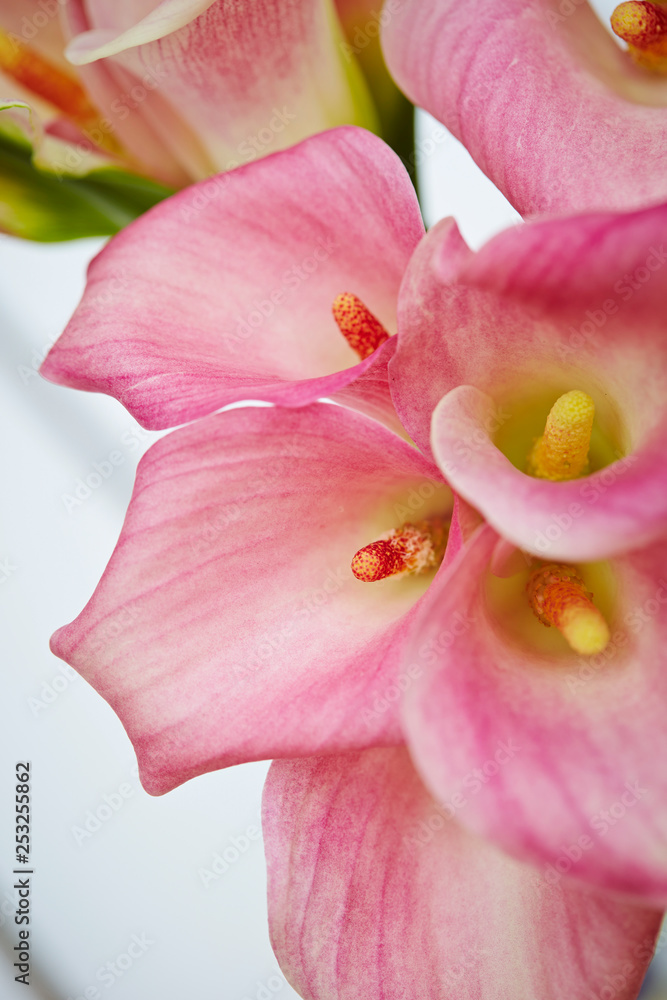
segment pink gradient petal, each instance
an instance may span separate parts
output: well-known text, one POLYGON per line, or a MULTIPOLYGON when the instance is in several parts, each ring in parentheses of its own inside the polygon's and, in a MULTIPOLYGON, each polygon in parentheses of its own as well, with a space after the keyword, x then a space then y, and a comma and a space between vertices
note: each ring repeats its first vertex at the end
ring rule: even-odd
POLYGON ((112 240, 91 265, 84 299, 41 370, 48 379, 68 386, 114 394, 146 427, 161 428, 191 420, 240 399, 260 399, 289 406, 302 405, 345 388, 345 402, 395 418, 386 387, 386 364, 395 347, 391 341, 361 364, 336 326, 331 310, 336 295, 347 290, 356 293, 393 334, 396 328, 396 302, 403 271, 424 230, 414 191, 398 158, 383 142, 361 129, 343 128, 311 138, 297 147, 194 187, 160 204, 112 240))
POLYGON ((451 508, 451 496, 434 468, 412 447, 379 424, 342 407, 321 404, 307 409, 240 408, 199 421, 158 441, 143 458, 121 538, 95 593, 77 620, 55 633, 52 650, 74 667, 105 697, 122 721, 137 751, 143 784, 157 795, 196 775, 241 761, 341 750, 400 741, 395 700, 375 710, 372 705, 394 681, 403 638, 429 577, 390 580, 370 586, 354 579, 349 565, 356 550, 404 521, 398 506, 435 477, 427 491, 441 513, 451 508))
POLYGON ((478 1000, 489 997, 516 1000, 584 1000, 605 995, 611 981, 615 1000, 635 1000, 657 936, 661 913, 565 882, 544 893, 535 872, 466 832, 435 803, 420 781, 404 749, 396 747, 327 758, 274 762, 264 790, 263 824, 269 876, 269 917, 273 948, 288 979, 305 1000, 407 1000, 411 998, 446 1000, 478 1000))
POLYGON ((667 542, 616 559, 611 565, 616 588, 615 606, 607 615, 612 635, 608 649, 597 657, 583 658, 569 650, 561 636, 534 620, 518 577, 508 601, 494 604, 488 567, 499 537, 485 524, 445 572, 438 575, 422 603, 405 652, 406 662, 422 667, 406 694, 404 718, 410 746, 420 772, 440 801, 454 805, 457 821, 519 858, 537 863, 545 899, 560 887, 563 874, 662 907, 667 899, 667 788, 663 763, 667 747, 663 722, 667 700, 667 542))
MULTIPOLYGON (((596 322, 603 325, 620 312, 623 323, 641 325, 643 338, 654 336, 655 318, 661 319, 664 328, 664 302, 667 291, 667 247, 664 240, 667 227, 667 203, 629 213, 601 212, 556 219, 546 219, 508 229, 492 239, 476 253, 464 257, 458 277, 465 284, 493 292, 565 316, 572 321, 590 319, 586 311, 612 301, 617 309, 602 319, 596 310, 596 322)), ((441 272, 446 279, 452 268, 451 257, 442 255, 440 263, 441 272)), ((656 337, 665 338, 663 329, 656 337)))
POLYGON ((159 134, 165 146, 195 180, 288 147, 326 128, 349 123, 375 127, 375 113, 357 65, 343 55, 341 27, 327 0, 253 0, 252 5, 226 0, 190 2, 167 0, 159 4, 143 4, 134 14, 124 3, 117 12, 106 0, 86 4, 89 16, 72 40, 67 52, 76 64, 106 56, 106 65, 129 72, 138 86, 148 79, 153 84, 145 86, 163 101, 162 109, 152 100, 127 101, 137 121, 150 115, 150 126, 159 134), (187 124, 200 143, 205 156, 198 165, 178 134, 171 135, 171 122, 165 116, 168 110, 187 124))
POLYGON ((544 558, 570 561, 604 559, 648 544, 667 535, 667 419, 650 443, 634 454, 581 479, 555 483, 530 476, 516 468, 495 445, 486 428, 495 426, 496 406, 490 397, 471 386, 461 386, 447 394, 436 408, 433 417, 432 449, 438 464, 450 485, 482 514, 509 541, 520 548, 544 558))
POLYGON ((435 116, 460 139, 483 170, 523 215, 597 209, 633 209, 667 199, 667 118, 662 107, 646 107, 630 103, 607 86, 615 78, 628 84, 617 87, 641 100, 646 98, 645 88, 637 88, 629 78, 637 77, 586 3, 572 4, 564 17, 549 0, 497 0, 493 4, 452 0, 405 0, 383 27, 383 47, 390 71, 409 98, 435 116))
POLYGON ((630 215, 582 216, 523 225, 499 235, 475 255, 465 246, 452 220, 443 220, 424 237, 411 260, 399 293, 399 346, 390 365, 390 385, 396 409, 407 431, 426 453, 431 452, 455 488, 515 545, 556 558, 599 558, 629 550, 663 534, 667 523, 667 329, 664 306, 667 289, 667 253, 660 239, 667 217, 662 207, 630 215), (496 446, 499 431, 514 421, 526 440, 514 459, 522 466, 533 439, 521 406, 545 407, 542 420, 559 395, 577 387, 593 397, 600 429, 614 443, 605 468, 566 484, 532 479, 510 464, 496 446))

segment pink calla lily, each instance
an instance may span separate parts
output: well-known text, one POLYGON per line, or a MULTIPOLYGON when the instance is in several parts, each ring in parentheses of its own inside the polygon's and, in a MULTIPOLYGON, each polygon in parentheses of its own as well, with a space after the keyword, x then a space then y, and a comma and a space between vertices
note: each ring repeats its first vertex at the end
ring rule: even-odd
POLYGON ((370 133, 351 127, 328 131, 288 150, 189 189, 162 203, 109 243, 90 267, 86 293, 73 319, 44 364, 42 374, 63 385, 115 394, 146 427, 162 428, 192 420, 238 400, 254 398, 289 406, 305 405, 324 395, 347 402, 398 426, 389 395, 386 367, 396 345, 393 337, 361 363, 337 327, 331 312, 335 297, 348 291, 357 294, 390 334, 395 332, 398 291, 408 261, 424 231, 414 190, 396 154, 370 133))
POLYGON ((443 221, 428 233, 412 258, 400 292, 398 349, 390 365, 392 396, 405 428, 426 453, 431 450, 452 488, 476 508, 507 539, 520 548, 551 559, 575 561, 595 560, 643 546, 664 534, 667 523, 667 345, 664 298, 667 287, 667 254, 663 245, 667 208, 661 206, 635 213, 578 216, 519 226, 500 235, 475 254, 468 250, 451 219, 443 221), (591 457, 591 473, 562 483, 536 478, 523 471, 533 439, 544 430, 545 419, 555 399, 568 390, 584 390, 595 400, 599 434, 597 459, 591 457))
POLYGON ((408 741, 421 774, 439 801, 448 805, 466 829, 493 841, 517 857, 538 864, 542 888, 560 883, 564 874, 663 908, 667 902, 666 792, 663 769, 665 700, 667 605, 666 540, 604 563, 580 568, 608 620, 611 636, 605 651, 589 658, 573 652, 556 629, 545 630, 530 608, 526 592, 530 560, 511 565, 491 526, 481 525, 470 535, 446 571, 438 574, 422 604, 405 651, 405 663, 421 665, 404 701, 404 720, 408 741), (466 622, 467 628, 452 628, 455 615, 466 622))
POLYGON ((305 1000, 402 1000, 406 997, 458 1000, 509 997, 515 1000, 590 1000, 591 996, 635 1000, 661 923, 659 913, 565 881, 544 891, 531 868, 515 862, 467 832, 427 793, 403 748, 273 763, 265 786, 263 823, 269 875, 269 910, 272 944, 286 976, 305 1000))
POLYGON ((593 210, 636 209, 667 199, 667 82, 637 69, 617 45, 585 0, 559 7, 546 0, 498 0, 491 5, 480 0, 462 3, 451 0, 409 0, 400 4, 383 29, 383 47, 391 74, 410 99, 430 112, 461 140, 477 163, 522 215, 593 210))
POLYGON ((77 669, 109 702, 123 722, 137 752, 142 783, 157 795, 198 774, 243 761, 401 743, 395 701, 387 712, 373 712, 372 701, 397 679, 400 651, 419 600, 433 574, 369 586, 355 579, 349 566, 356 550, 405 521, 405 510, 423 519, 432 510, 447 516, 452 498, 435 467, 392 431, 344 407, 320 404, 306 409, 243 408, 215 415, 174 432, 153 445, 140 464, 135 489, 117 548, 92 599, 76 621, 55 633, 52 650, 77 669))

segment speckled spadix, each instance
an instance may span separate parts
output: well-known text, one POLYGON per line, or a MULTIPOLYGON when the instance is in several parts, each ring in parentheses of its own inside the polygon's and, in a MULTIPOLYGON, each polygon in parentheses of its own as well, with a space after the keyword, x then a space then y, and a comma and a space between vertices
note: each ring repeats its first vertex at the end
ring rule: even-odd
POLYGON ((552 407, 547 419, 544 433, 535 443, 528 457, 527 470, 533 476, 554 481, 570 480, 582 475, 588 468, 588 455, 595 411, 593 400, 582 390, 573 390, 559 397, 552 407))
POLYGON ((587 591, 581 575, 574 567, 562 564, 548 564, 533 571, 527 585, 528 599, 535 614, 542 623, 559 629, 572 649, 581 655, 592 655, 602 652, 607 646, 610 636, 609 629, 604 617, 592 600, 593 595, 587 591))

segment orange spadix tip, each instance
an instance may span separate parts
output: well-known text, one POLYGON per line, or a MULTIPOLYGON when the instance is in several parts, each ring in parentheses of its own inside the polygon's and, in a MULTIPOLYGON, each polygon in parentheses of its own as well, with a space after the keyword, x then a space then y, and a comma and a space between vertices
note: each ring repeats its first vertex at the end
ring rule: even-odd
POLYGON ((360 581, 369 583, 392 577, 421 573, 438 566, 442 560, 447 538, 448 523, 440 518, 431 518, 416 525, 408 523, 399 528, 387 532, 378 539, 359 550, 352 559, 351 567, 354 575, 360 581))
POLYGON ((528 457, 527 472, 534 476, 554 481, 570 480, 578 477, 586 471, 588 464, 588 455, 595 412, 595 407, 592 398, 580 390, 573 390, 559 397, 553 406, 547 418, 544 434, 536 441, 528 457))
POLYGON ((611 15, 611 27, 615 34, 630 44, 639 48, 649 47, 659 41, 667 31, 667 11, 650 2, 641 2, 638 0, 619 4, 611 15))
POLYGON ((610 638, 609 628, 602 614, 592 601, 592 594, 588 593, 580 575, 574 567, 561 564, 548 564, 533 571, 527 585, 528 598, 535 614, 544 625, 556 627, 560 631, 572 649, 580 655, 592 655, 602 652, 606 647, 610 638))
POLYGON ((389 338, 389 334, 382 324, 356 295, 349 292, 345 292, 338 295, 333 303, 332 309, 335 321, 343 335, 362 360, 368 357, 389 338))

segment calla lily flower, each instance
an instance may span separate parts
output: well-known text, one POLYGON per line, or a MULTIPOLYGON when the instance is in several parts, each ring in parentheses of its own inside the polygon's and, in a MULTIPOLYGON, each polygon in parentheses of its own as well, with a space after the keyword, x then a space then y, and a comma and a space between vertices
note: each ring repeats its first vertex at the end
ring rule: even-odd
POLYGON ((555 214, 590 210, 635 209, 667 200, 667 79, 639 67, 620 48, 585 0, 558 6, 546 0, 498 0, 491 5, 480 0, 462 3, 451 0, 405 0, 383 28, 383 49, 391 74, 410 99, 434 115, 465 145, 472 157, 522 215, 555 214))
POLYGON ((440 560, 446 532, 440 531, 437 553, 428 537, 417 539, 416 556, 425 555, 423 571, 368 585, 350 568, 356 552, 390 547, 385 535, 400 536, 393 550, 398 551, 405 522, 445 527, 453 500, 436 468, 414 448, 379 422, 341 406, 317 404, 302 409, 239 408, 201 419, 158 440, 140 462, 135 489, 118 545, 93 597, 79 617, 54 635, 51 648, 94 686, 119 715, 137 752, 140 777, 147 791, 158 795, 201 773, 244 761, 334 752, 402 742, 395 700, 384 713, 372 709, 378 693, 397 683, 399 654, 411 621, 440 560))
POLYGON ((451 219, 441 222, 425 236, 411 260, 400 291, 398 348, 389 368, 393 399, 404 426, 426 455, 430 450, 453 489, 481 513, 504 538, 524 551, 558 562, 599 560, 646 546, 664 536, 667 525, 667 342, 664 305, 667 286, 667 253, 663 242, 667 210, 665 205, 631 214, 592 214, 523 225, 500 234, 475 255, 467 248, 451 219), (543 457, 534 468, 534 449, 550 435, 560 467, 551 467, 543 457), (589 423, 580 426, 572 405, 585 400, 589 423), (576 464, 572 450, 583 449, 576 464))
POLYGON ((326 396, 350 404, 400 429, 388 391, 387 364, 394 351, 398 292, 408 262, 424 231, 416 195, 401 161, 383 142, 364 130, 346 127, 315 136, 294 147, 188 189, 162 203, 112 240, 90 266, 86 293, 71 322, 47 358, 41 372, 53 382, 115 395, 145 427, 164 428, 198 418, 234 401, 252 398, 296 407, 326 396), (348 293, 355 305, 351 312, 340 307, 348 293))
POLYGON ((341 25, 325 0, 252 6, 252 10, 218 0, 171 0, 136 4, 75 0, 49 2, 6 0, 0 4, 0 169, 6 181, 0 224, 9 232, 38 239, 113 233, 177 187, 286 147, 317 131, 346 122, 376 126, 375 113, 354 55, 345 56, 341 25), (69 234, 66 220, 74 213, 69 234))
POLYGON ((667 901, 666 790, 663 770, 666 655, 664 638, 667 627, 667 540, 597 563, 557 565, 510 555, 504 543, 487 523, 469 534, 447 570, 436 577, 422 603, 404 653, 404 663, 421 665, 403 703, 403 723, 418 770, 439 802, 448 803, 467 830, 495 842, 507 852, 538 866, 537 881, 545 892, 568 876, 662 908, 667 901), (576 638, 591 636, 590 613, 606 623, 607 641, 594 656, 576 651, 576 638), (507 765, 493 753, 510 740, 516 751, 507 765), (572 577, 582 581, 586 592, 579 603, 572 601, 572 577), (471 625, 459 634, 447 626, 455 613, 471 625), (535 600, 534 586, 547 578, 546 601, 535 600), (562 610, 570 600, 570 623, 544 613, 562 610))
POLYGON ((467 831, 426 791, 403 747, 272 763, 264 792, 263 823, 268 866, 269 913, 272 944, 286 977, 305 1000, 366 1000, 370 997, 398 1000, 408 997, 431 997, 446 1000, 511 997, 515 1000, 589 1000, 594 997, 635 1000, 659 930, 660 912, 564 880, 543 892, 530 868, 510 859, 467 831))

